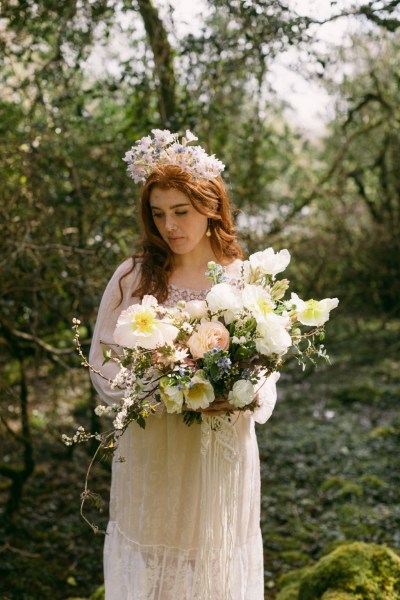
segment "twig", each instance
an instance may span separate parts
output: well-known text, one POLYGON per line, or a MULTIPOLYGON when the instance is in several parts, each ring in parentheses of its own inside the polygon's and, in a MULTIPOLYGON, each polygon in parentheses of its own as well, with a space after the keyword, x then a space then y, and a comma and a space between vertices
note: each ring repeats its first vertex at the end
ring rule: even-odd
POLYGON ((81 499, 80 514, 82 518, 91 528, 95 534, 102 533, 106 535, 106 531, 101 529, 96 525, 88 520, 84 513, 84 505, 87 499, 96 496, 94 493, 89 490, 88 485, 89 477, 94 463, 99 451, 105 447, 105 442, 114 437, 114 431, 112 431, 107 434, 103 434, 103 440, 99 444, 89 464, 86 474, 85 478, 84 489, 81 495, 81 499))
POLYGON ((5 550, 10 550, 10 551, 25 557, 30 558, 40 558, 40 555, 36 553, 32 553, 16 548, 12 546, 7 542, 2 546, 0 548, 0 553, 7 551, 5 550))

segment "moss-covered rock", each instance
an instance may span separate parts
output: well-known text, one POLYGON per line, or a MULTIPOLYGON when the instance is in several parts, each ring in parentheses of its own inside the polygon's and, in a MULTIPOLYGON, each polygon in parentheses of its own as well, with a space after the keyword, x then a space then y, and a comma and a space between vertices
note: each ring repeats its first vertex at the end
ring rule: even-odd
POLYGON ((385 546, 357 542, 342 545, 324 557, 312 567, 295 571, 282 577, 279 583, 282 588, 276 600, 396 600, 400 598, 400 557, 391 549, 385 546))
POLYGON ((299 586, 299 582, 295 582, 297 583, 290 583, 283 588, 281 592, 277 595, 278 600, 298 600, 299 586))
POLYGON ((349 593, 345 592, 331 591, 327 591, 323 596, 323 600, 355 600, 355 598, 354 594, 349 593))

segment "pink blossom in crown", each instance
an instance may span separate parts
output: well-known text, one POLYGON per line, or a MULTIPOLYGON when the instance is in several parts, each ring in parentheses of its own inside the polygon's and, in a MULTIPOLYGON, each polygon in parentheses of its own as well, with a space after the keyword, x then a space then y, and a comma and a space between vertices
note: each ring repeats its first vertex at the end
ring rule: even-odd
POLYGON ((127 171, 135 183, 145 182, 148 176, 160 165, 174 165, 191 174, 193 178, 210 180, 218 176, 224 170, 225 165, 213 155, 209 156, 201 146, 189 146, 188 142, 197 141, 197 137, 188 130, 180 143, 178 133, 172 133, 168 130, 152 129, 152 136, 143 136, 125 155, 124 160, 128 165, 127 171))

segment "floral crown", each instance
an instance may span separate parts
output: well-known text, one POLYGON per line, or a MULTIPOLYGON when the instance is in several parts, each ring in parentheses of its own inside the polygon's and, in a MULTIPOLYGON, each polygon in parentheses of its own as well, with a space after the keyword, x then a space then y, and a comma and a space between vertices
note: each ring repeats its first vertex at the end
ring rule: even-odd
POLYGON ((194 179, 204 179, 209 180, 218 176, 224 170, 225 165, 213 155, 209 156, 201 146, 190 146, 186 144, 199 139, 186 129, 186 136, 179 142, 177 133, 172 133, 168 130, 152 129, 152 136, 146 136, 135 142, 134 146, 125 154, 124 161, 128 163, 127 171, 135 183, 145 182, 148 176, 160 165, 173 165, 192 175, 194 179))

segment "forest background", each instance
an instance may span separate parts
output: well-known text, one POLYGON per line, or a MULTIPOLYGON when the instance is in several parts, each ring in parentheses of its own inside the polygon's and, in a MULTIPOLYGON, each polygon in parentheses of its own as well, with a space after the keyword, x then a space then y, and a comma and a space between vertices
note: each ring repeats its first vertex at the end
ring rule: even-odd
MULTIPOLYGON (((346 541, 383 543, 400 550, 399 388, 400 172, 400 120, 399 1, 325 2, 331 13, 323 20, 280 0, 206 0, 196 28, 179 28, 172 3, 147 0, 41 0, 6 0, 0 3, 0 221, 0 362, 2 374, 0 392, 0 498, 5 505, 0 527, 0 593, 6 600, 55 599, 91 595, 102 582, 102 536, 95 536, 79 518, 79 497, 89 456, 85 449, 65 448, 60 435, 83 423, 97 430, 102 426, 92 412, 97 400, 72 345, 71 318, 81 318, 83 343, 88 347, 101 294, 115 267, 132 252, 140 238, 137 211, 138 190, 127 177, 121 158, 133 142, 156 127, 195 132, 203 146, 228 165, 224 176, 237 209, 237 224, 246 254, 268 246, 289 248, 293 259, 287 275, 303 297, 340 297, 340 305, 328 326, 327 346, 333 365, 301 372, 289 361, 281 379, 279 404, 270 422, 258 431, 262 463, 266 598, 276 598, 285 573, 311 564, 346 541), (317 134, 289 120, 287 102, 276 94, 269 78, 279 59, 295 49, 297 58, 291 66, 314 86, 318 84, 332 98, 330 110, 317 134), (338 45, 317 42, 325 25, 336 21, 356 24, 338 45)), ((110 471, 108 462, 95 469, 93 487, 107 499, 110 471)), ((92 519, 106 525, 107 504, 93 508, 92 519)))

